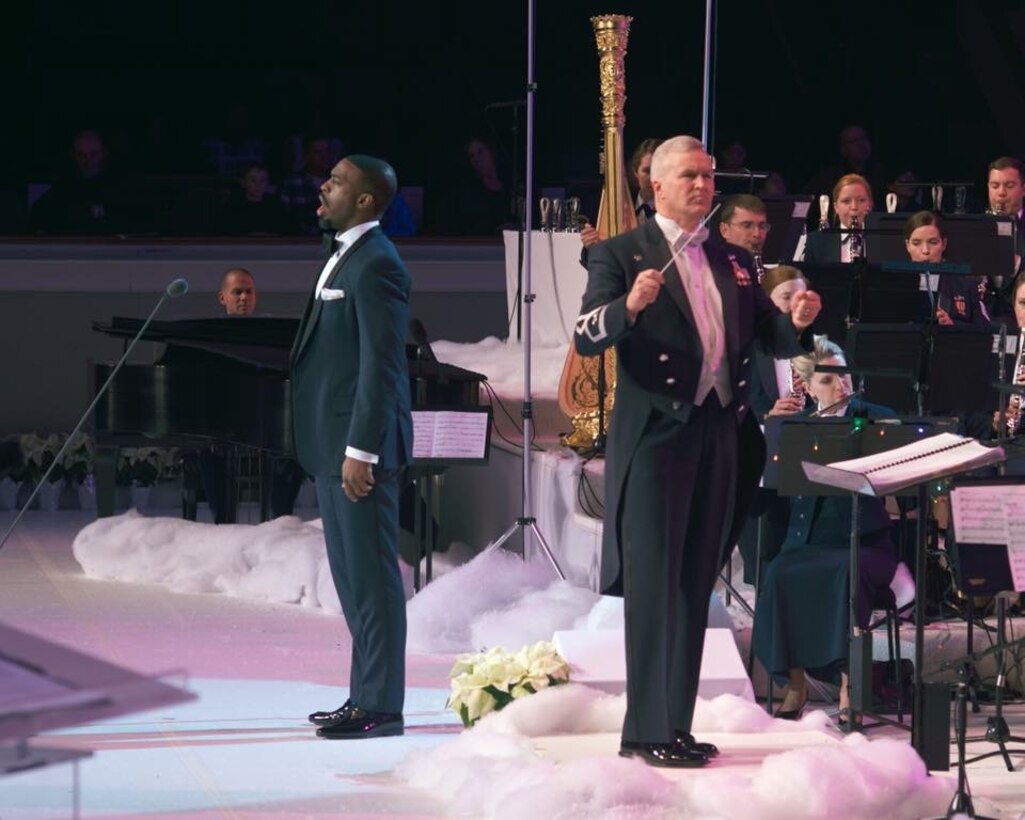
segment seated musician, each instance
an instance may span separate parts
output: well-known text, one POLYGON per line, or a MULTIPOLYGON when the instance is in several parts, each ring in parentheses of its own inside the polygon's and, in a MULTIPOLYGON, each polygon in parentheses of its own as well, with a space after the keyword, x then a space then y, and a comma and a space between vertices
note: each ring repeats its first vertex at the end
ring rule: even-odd
MULTIPOLYGON (((221 449, 212 445, 201 450, 198 455, 200 481, 214 520, 217 524, 233 522, 235 518, 229 483, 227 455, 221 449)), ((262 490, 270 494, 270 510, 272 518, 293 514, 295 500, 306 475, 293 459, 271 458, 269 465, 269 474, 262 490)), ((247 269, 239 267, 229 269, 223 274, 217 296, 226 316, 251 316, 254 312, 258 301, 254 277, 247 269)))
MULTIPOLYGON (((1019 345, 1022 341, 1021 331, 1025 328, 1025 271, 1015 278, 1010 289, 1014 320, 1014 326, 1008 328, 1008 337, 1019 333, 1019 345)), ((1004 422, 1008 436, 1020 435, 1023 431, 1021 408, 1025 403, 1025 396, 1016 398, 1012 395, 1007 401, 1004 422)), ((1020 365, 1025 359, 1020 350, 1014 361, 1019 364, 1017 371, 1006 374, 1008 379, 1013 379, 1018 383, 1025 383, 1025 367, 1020 365)), ((1020 475, 1025 468, 1020 459, 1010 459, 1007 472, 1020 475)), ((999 429, 1000 421, 1000 411, 993 412, 991 427, 992 432, 990 437, 995 438, 999 429)))
POLYGON ((255 312, 257 297, 254 277, 247 269, 238 267, 229 269, 223 274, 217 295, 217 299, 224 309, 225 314, 230 316, 251 315, 255 312))
MULTIPOLYGON (((952 275, 940 275, 936 292, 935 316, 940 325, 967 324, 988 324, 988 318, 980 302, 980 292, 977 278, 952 275)), ((912 262, 927 263, 943 261, 947 244, 942 218, 935 212, 924 210, 914 214, 905 222, 904 231, 906 249, 912 262)))
POLYGON ((859 226, 864 227, 866 217, 873 207, 873 198, 870 184, 865 178, 857 174, 846 174, 839 179, 833 189, 834 210, 841 232, 828 232, 816 231, 808 234, 803 256, 803 261, 810 263, 852 262, 853 233, 845 233, 855 221, 859 226))
MULTIPOLYGON (((756 568, 759 556, 763 564, 776 556, 787 532, 790 504, 788 499, 778 496, 774 489, 759 488, 747 521, 738 541, 738 547, 744 562, 744 583, 754 584, 756 580, 756 568), (761 524, 761 542, 759 545, 759 524, 761 524)), ((778 360, 760 350, 756 343, 751 380, 751 408, 762 423, 769 417, 795 414, 804 409, 806 401, 805 386, 795 371, 790 360, 778 360)), ((786 265, 778 265, 767 270, 762 280, 762 287, 773 302, 784 313, 791 313, 791 301, 794 294, 807 289, 808 283, 799 269, 786 265)))
MULTIPOLYGON (((772 677, 789 682, 777 718, 799 719, 808 699, 806 672, 819 680, 840 683, 840 723, 845 723, 850 716, 846 669, 848 657, 849 613, 848 590, 851 501, 847 496, 793 497, 789 527, 780 554, 768 564, 755 613, 752 640, 752 651, 772 677)), ((867 628, 877 592, 891 583, 897 567, 896 551, 891 535, 891 523, 882 499, 866 497, 860 499, 860 565, 857 598, 858 625, 867 628)), ((818 408, 829 415, 883 417, 896 415, 893 411, 855 398, 837 409, 828 409, 852 393, 850 376, 814 372, 815 365, 845 365, 843 350, 824 336, 816 336, 813 354, 793 360, 818 408)))

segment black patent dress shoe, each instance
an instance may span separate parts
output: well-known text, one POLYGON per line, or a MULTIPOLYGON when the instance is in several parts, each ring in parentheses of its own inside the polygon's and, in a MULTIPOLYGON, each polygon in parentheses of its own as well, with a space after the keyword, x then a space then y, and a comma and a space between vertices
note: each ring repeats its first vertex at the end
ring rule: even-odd
POLYGON ((355 707, 355 703, 351 699, 347 699, 344 704, 335 710, 331 711, 319 711, 310 714, 308 718, 310 723, 319 726, 332 725, 346 720, 355 707))
POLYGON ((677 768, 698 767, 706 765, 709 759, 707 755, 695 750, 688 749, 678 742, 668 743, 644 743, 621 741, 619 756, 639 758, 649 765, 659 767, 677 768))
POLYGON ((706 742, 698 742, 691 733, 676 730, 676 742, 686 749, 699 752, 709 758, 720 755, 720 751, 714 744, 706 742))
POLYGON ((317 736, 327 739, 360 739, 404 735, 404 723, 402 714, 375 712, 353 707, 346 719, 331 725, 323 726, 316 731, 317 736))

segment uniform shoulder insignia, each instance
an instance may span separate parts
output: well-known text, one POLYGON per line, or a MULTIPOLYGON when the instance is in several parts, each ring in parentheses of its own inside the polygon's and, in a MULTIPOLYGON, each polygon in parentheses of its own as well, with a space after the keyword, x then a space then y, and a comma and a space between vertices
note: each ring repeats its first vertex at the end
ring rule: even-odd
POLYGON ((587 313, 580 315, 575 325, 575 333, 580 336, 588 338, 593 344, 605 339, 608 335, 605 323, 605 312, 608 306, 603 305, 587 313))

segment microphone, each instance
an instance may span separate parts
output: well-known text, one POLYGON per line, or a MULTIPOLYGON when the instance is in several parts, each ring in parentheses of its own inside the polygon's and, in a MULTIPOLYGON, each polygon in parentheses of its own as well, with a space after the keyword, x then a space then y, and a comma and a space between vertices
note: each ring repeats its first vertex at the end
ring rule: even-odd
POLYGON ((178 278, 169 283, 165 289, 164 293, 169 298, 176 298, 188 292, 188 282, 183 278, 178 278))
POLYGON ((419 357, 424 360, 437 365, 438 362, 429 342, 426 330, 422 322, 418 318, 414 318, 409 321, 408 327, 410 336, 417 347, 419 357))
POLYGON ((164 302, 169 298, 175 298, 188 292, 188 283, 184 278, 177 278, 167 285, 156 304, 145 321, 126 348, 108 377, 71 432, 23 506, 0 540, 1 550, 15 528, 38 494, 42 486, 56 466, 60 463, 66 450, 109 387, 122 366, 164 302))

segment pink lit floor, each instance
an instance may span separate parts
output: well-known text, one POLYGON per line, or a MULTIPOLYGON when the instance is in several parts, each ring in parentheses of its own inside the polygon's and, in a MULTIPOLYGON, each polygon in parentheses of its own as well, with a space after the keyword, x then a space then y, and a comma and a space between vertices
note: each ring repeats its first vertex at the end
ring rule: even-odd
MULTIPOLYGON (((79 815, 90 818, 163 817, 231 818, 370 817, 434 817, 453 813, 452 804, 408 785, 391 774, 397 763, 409 754, 454 739, 462 729, 445 706, 451 656, 409 656, 405 737, 352 743, 319 741, 306 721, 308 711, 336 706, 344 700, 350 642, 341 617, 285 605, 254 604, 220 595, 181 595, 161 587, 94 581, 83 577, 69 550, 73 536, 92 516, 80 512, 32 513, 0 553, 0 622, 147 674, 171 676, 200 697, 191 703, 55 733, 35 743, 94 751, 78 768, 79 815)), ((60 765, 0 778, 0 819, 74 817, 74 766, 60 765)), ((1008 773, 996 759, 968 767, 978 812, 1001 818, 1025 817, 1025 771, 1008 773)), ((835 742, 821 733, 710 736, 725 752, 713 768, 721 775, 727 765, 739 775, 754 772, 768 754, 797 746, 835 742)), ((541 752, 559 763, 588 755, 615 757, 618 738, 611 734, 539 738, 541 752)), ((1020 706, 1011 708, 1012 730, 1025 735, 1025 714, 1020 706)), ((809 807, 795 806, 789 817, 814 817, 809 807)), ((873 737, 907 737, 896 730, 875 730, 873 737)), ((832 806, 827 817, 848 817, 844 807, 832 806)), ((6 528, 13 514, 0 512, 0 527, 6 528)), ((681 772, 671 777, 701 777, 705 772, 681 772)), ((985 709, 972 730, 978 734, 985 709)))

